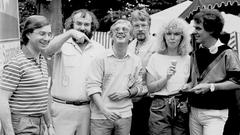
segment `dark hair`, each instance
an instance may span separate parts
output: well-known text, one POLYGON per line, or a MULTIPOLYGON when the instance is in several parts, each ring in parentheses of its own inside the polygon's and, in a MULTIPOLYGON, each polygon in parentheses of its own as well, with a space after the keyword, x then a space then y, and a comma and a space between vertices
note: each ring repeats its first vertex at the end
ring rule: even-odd
POLYGON ((220 41, 226 45, 227 45, 230 39, 230 33, 224 32, 222 32, 219 37, 220 41))
POLYGON ((22 36, 22 44, 25 45, 27 44, 29 40, 27 36, 28 33, 32 33, 35 29, 38 29, 48 25, 50 25, 50 23, 46 17, 39 15, 34 15, 27 17, 25 21, 20 25, 23 25, 22 33, 21 38, 22 36))
POLYGON ((220 12, 218 10, 214 9, 204 9, 202 10, 196 14, 194 15, 193 20, 198 24, 202 24, 204 29, 208 32, 212 32, 211 34, 214 38, 218 39, 222 31, 224 24, 224 19, 220 12))
POLYGON ((89 11, 86 9, 79 9, 81 10, 74 11, 69 18, 66 19, 65 24, 65 29, 68 30, 73 28, 73 24, 74 22, 73 20, 75 15, 79 13, 82 13, 81 17, 82 16, 84 19, 86 16, 86 14, 88 14, 92 17, 91 30, 92 31, 96 31, 98 29, 99 25, 99 23, 96 16, 95 16, 93 12, 89 11))

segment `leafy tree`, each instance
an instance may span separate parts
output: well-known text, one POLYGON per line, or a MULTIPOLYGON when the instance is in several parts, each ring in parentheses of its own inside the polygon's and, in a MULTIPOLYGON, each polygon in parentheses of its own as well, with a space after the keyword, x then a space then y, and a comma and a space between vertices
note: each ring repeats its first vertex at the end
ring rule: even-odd
MULTIPOLYGON (((51 6, 46 6, 49 5, 55 1, 61 1, 62 5, 62 21, 64 25, 65 20, 69 17, 74 10, 83 9, 87 9, 94 12, 98 19, 100 23, 100 26, 99 31, 107 31, 109 30, 111 25, 115 22, 116 19, 124 17, 128 17, 130 13, 131 12, 136 9, 146 8, 150 15, 151 14, 152 14, 165 9, 174 5, 185 0, 103 0, 105 1, 97 0, 52 0, 51 2, 47 2, 47 0, 19 0, 19 2, 20 22, 21 22, 27 17, 34 14, 41 13, 39 10, 43 10, 42 9, 43 6, 49 8, 51 8, 51 6), (39 6, 39 3, 41 3, 41 6, 39 6)), ((58 25, 57 27, 63 27, 62 25, 58 25)), ((57 32, 55 33, 59 33, 60 30, 56 30, 57 32)), ((51 13, 51 9, 45 9, 50 11, 51 13)), ((49 19, 53 21, 55 19, 49 19)))
MULTIPOLYGON (((22 24, 25 20, 26 18, 32 15, 37 14, 37 9, 35 0, 19 0, 19 20, 20 24, 22 24)), ((22 26, 20 25, 20 30, 22 30, 22 26)))

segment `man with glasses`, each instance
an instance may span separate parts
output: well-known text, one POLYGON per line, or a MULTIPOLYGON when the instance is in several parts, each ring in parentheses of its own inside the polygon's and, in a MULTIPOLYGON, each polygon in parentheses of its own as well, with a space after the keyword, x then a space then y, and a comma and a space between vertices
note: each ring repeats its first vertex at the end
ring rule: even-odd
POLYGON ((91 62, 97 55, 99 53, 103 52, 104 47, 98 43, 92 40, 90 40, 92 36, 94 31, 98 28, 98 22, 95 15, 91 12, 84 9, 73 12, 72 15, 66 20, 65 24, 66 32, 57 36, 50 42, 49 46, 46 50, 46 54, 50 56, 53 55, 54 61, 53 68, 52 83, 51 93, 53 101, 51 106, 52 110, 53 124, 57 135, 89 135, 90 113, 89 102, 90 102, 85 89, 85 77, 88 69, 91 62))
POLYGON ((91 135, 127 135, 130 133, 131 123, 131 118, 132 114, 131 110, 133 106, 132 103, 131 98, 136 96, 140 96, 146 93, 142 86, 142 77, 140 73, 142 66, 140 59, 136 56, 128 52, 128 45, 131 40, 132 36, 132 26, 129 21, 120 19, 113 24, 110 29, 110 35, 112 39, 113 43, 112 48, 108 50, 93 61, 90 67, 89 73, 86 81, 87 87, 87 93, 92 99, 90 107, 91 107, 91 135))
MULTIPOLYGON (((133 35, 135 39, 131 42, 128 48, 131 53, 135 54, 142 60, 143 68, 142 74, 144 85, 146 89, 146 72, 145 67, 147 66, 150 56, 155 52, 156 48, 154 48, 154 41, 150 34, 150 30, 151 20, 150 15, 144 10, 136 10, 131 13, 131 17, 129 18, 133 26, 133 35)), ((148 128, 149 110, 151 103, 151 98, 147 95, 140 99, 140 98, 133 99, 133 111, 132 109, 133 114, 132 118, 131 135, 139 135, 139 134, 143 135, 147 135, 148 133, 148 128)))
POLYGON ((49 95, 48 86, 48 77, 47 64, 42 54, 43 51, 47 46, 49 42, 52 37, 51 30, 51 26, 46 18, 38 15, 34 15, 27 18, 24 24, 22 34, 22 38, 23 44, 21 49, 16 56, 11 59, 3 68, 3 71, 0 78, 0 102, 1 106, 0 115, 0 119, 5 135, 24 135, 28 134, 35 135, 44 135, 45 126, 47 125, 48 129, 48 134, 53 135, 54 133, 52 122, 50 118, 50 113, 48 113, 48 99, 49 95))

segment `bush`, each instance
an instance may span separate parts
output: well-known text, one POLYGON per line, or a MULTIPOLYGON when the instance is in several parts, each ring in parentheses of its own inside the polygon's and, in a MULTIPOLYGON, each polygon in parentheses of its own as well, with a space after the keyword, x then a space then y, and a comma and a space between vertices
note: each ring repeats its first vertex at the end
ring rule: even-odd
MULTIPOLYGON (((19 0, 19 23, 22 24, 25 20, 26 18, 32 15, 37 14, 37 9, 35 0, 19 0)), ((20 30, 22 30, 22 25, 20 25, 20 30)))

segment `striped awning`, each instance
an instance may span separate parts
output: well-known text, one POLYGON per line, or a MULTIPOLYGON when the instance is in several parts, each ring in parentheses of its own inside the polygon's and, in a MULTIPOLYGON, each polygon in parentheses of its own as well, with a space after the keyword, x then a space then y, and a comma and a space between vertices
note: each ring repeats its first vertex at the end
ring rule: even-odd
POLYGON ((231 33, 230 34, 230 40, 229 38, 228 46, 232 48, 234 50, 239 50, 239 42, 240 36, 239 38, 240 34, 240 33, 239 33, 235 31, 231 33))
POLYGON ((185 19, 191 17, 189 16, 193 15, 193 12, 198 10, 200 9, 209 8, 207 9, 212 9, 216 7, 216 6, 219 7, 224 6, 222 5, 226 6, 233 5, 235 3, 237 3, 237 5, 240 5, 240 0, 193 0, 193 2, 180 16, 180 17, 185 18, 185 19))
POLYGON ((95 32, 94 33, 92 39, 98 42, 103 45, 106 49, 110 48, 110 47, 112 43, 112 41, 110 37, 109 32, 103 32, 97 31, 95 32))

